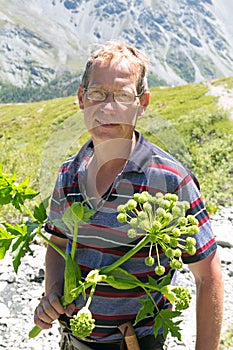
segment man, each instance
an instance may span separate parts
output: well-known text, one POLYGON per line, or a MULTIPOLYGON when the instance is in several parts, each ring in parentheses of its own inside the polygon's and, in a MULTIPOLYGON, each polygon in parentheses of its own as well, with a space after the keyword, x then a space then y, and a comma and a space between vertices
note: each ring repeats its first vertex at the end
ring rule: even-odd
MULTIPOLYGON (((170 155, 148 142, 135 129, 137 118, 143 115, 149 103, 150 96, 146 80, 148 62, 147 58, 135 48, 116 42, 109 42, 91 55, 88 61, 78 93, 79 106, 84 112, 85 123, 92 139, 86 143, 77 155, 65 162, 60 169, 51 204, 50 219, 60 218, 66 207, 73 202, 86 200, 87 205, 97 210, 90 221, 79 230, 79 239, 76 256, 84 278, 91 269, 108 265, 120 257, 133 245, 133 241, 126 238, 124 228, 117 221, 117 205, 124 203, 137 192, 148 191, 152 194, 159 192, 167 192, 176 193, 180 200, 187 200, 190 204, 190 211, 199 221, 199 232, 196 236, 197 244, 197 253, 192 256, 183 254, 182 259, 188 264, 195 278, 197 292, 196 311, 197 325, 196 350, 218 350, 222 319, 223 297, 223 286, 220 260, 216 248, 216 243, 210 226, 209 219, 200 196, 197 181, 191 172, 170 155)), ((97 324, 89 338, 80 342, 92 349, 119 349, 123 346, 122 337, 118 327, 128 321, 134 322, 137 311, 140 307, 139 298, 143 298, 144 294, 142 290, 119 291, 101 283, 97 288, 91 306, 91 310, 97 324)), ((84 305, 83 297, 79 297, 76 302, 65 308, 61 306, 59 300, 63 293, 64 260, 49 246, 46 257, 46 287, 45 294, 35 311, 35 323, 43 329, 49 329, 53 321, 66 315, 70 316, 84 305)), ((156 339, 153 335, 153 319, 148 316, 134 328, 141 349, 151 350, 162 349, 164 341, 160 334, 156 339)), ((143 280, 148 275, 155 278, 154 267, 149 267, 144 265, 145 251, 143 251, 127 263, 124 268, 143 280)), ((51 233, 51 241, 67 252, 71 250, 72 233, 63 232, 49 222, 46 226, 46 230, 51 233)), ((154 298, 160 309, 169 307, 164 297, 155 293, 154 298)), ((72 346, 63 348, 74 349, 77 344, 74 339, 72 346)))

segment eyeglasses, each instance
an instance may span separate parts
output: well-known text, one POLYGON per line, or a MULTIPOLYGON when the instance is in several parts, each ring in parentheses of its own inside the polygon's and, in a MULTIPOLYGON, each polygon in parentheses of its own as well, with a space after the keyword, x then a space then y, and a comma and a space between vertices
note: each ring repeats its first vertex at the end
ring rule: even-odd
MULTIPOLYGON (((114 100, 114 101, 123 104, 133 104, 135 100, 136 97, 141 97, 144 91, 142 91, 139 95, 135 95, 134 93, 127 90, 119 90, 117 91, 112 92, 114 100)), ((86 88, 84 90, 86 94, 87 99, 98 102, 105 102, 108 97, 110 93, 110 92, 107 91, 103 89, 97 88, 86 88)))

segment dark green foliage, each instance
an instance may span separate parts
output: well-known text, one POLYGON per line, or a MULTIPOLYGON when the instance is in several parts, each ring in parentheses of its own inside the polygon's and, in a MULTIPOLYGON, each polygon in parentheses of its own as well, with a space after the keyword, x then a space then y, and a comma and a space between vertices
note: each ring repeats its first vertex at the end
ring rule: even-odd
POLYGON ((49 100, 55 98, 71 96, 76 94, 79 83, 79 77, 80 73, 73 75, 69 72, 67 72, 62 75, 57 77, 53 80, 43 86, 33 87, 29 86, 22 88, 10 84, 4 83, 0 84, 1 87, 0 92, 0 103, 18 103, 33 102, 45 100, 49 100))

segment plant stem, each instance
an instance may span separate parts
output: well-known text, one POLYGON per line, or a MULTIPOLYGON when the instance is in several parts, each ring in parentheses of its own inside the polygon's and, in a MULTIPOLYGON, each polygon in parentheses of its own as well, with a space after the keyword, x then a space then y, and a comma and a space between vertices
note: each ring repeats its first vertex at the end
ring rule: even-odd
POLYGON ((137 245, 130 250, 120 258, 113 263, 111 265, 100 268, 100 273, 103 274, 107 274, 111 272, 113 270, 121 265, 128 260, 140 250, 147 244, 150 242, 150 235, 146 235, 139 241, 137 245))
POLYGON ((78 234, 78 224, 75 220, 74 225, 74 233, 72 245, 71 256, 72 260, 74 260, 75 256, 77 242, 78 234))
POLYGON ((46 242, 47 243, 54 249, 55 249, 57 253, 59 253, 65 260, 66 258, 66 253, 58 247, 45 236, 40 230, 41 229, 37 230, 37 234, 43 238, 46 242))
POLYGON ((26 204, 25 203, 22 205, 25 210, 29 216, 33 221, 37 221, 36 220, 32 212, 26 204))

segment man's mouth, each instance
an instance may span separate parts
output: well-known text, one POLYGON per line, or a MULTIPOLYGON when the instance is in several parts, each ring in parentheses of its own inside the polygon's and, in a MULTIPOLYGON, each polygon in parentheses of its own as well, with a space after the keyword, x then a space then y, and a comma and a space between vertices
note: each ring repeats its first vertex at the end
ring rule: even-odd
POLYGON ((109 127, 116 125, 115 123, 111 123, 104 121, 98 120, 96 121, 98 125, 98 126, 109 127))

